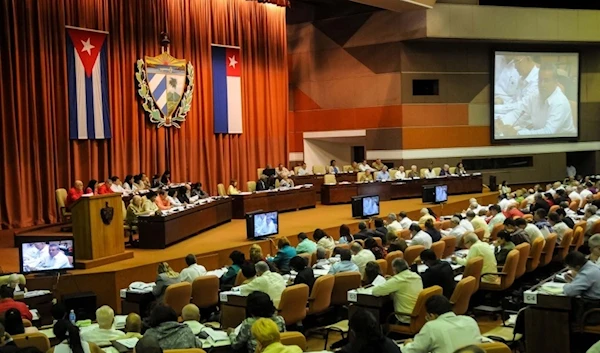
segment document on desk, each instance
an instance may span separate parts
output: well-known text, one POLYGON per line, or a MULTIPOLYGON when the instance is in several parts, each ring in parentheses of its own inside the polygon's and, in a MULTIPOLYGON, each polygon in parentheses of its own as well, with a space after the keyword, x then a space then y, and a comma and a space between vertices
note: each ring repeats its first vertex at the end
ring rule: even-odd
POLYGON ((204 332, 212 339, 216 342, 219 341, 228 340, 229 338, 226 332, 225 331, 221 331, 215 330, 209 327, 205 327, 203 331, 204 332))
POLYGON ((240 296, 241 297, 245 297, 239 291, 231 290, 233 291, 228 291, 220 292, 220 301, 222 302, 226 302, 228 301, 227 297, 230 295, 240 296))
POLYGON ((539 290, 539 291, 547 294, 556 295, 564 295, 564 287, 567 283, 550 282, 549 282, 542 284, 539 290))
POLYGON ((114 320, 114 325, 116 329, 123 329, 125 326, 127 315, 115 315, 114 320))
POLYGON ((381 284, 384 284, 386 281, 384 277, 379 275, 375 279, 372 283, 373 286, 377 286, 381 284))
POLYGON ((330 269, 314 269, 313 272, 314 276, 317 277, 323 276, 328 274, 329 270, 330 269))
POLYGON ((38 331, 43 334, 49 339, 51 339, 56 338, 56 337, 53 331, 53 327, 51 327, 46 329, 40 330, 38 331))
POLYGON ((105 347, 100 349, 106 353, 120 353, 117 349, 111 346, 108 347, 105 347))
POLYGON ((214 275, 219 278, 220 278, 227 272, 227 268, 222 268, 220 269, 212 270, 207 272, 206 275, 214 275))
POLYGON ((44 295, 49 294, 52 292, 48 290, 34 290, 24 293, 24 298, 31 298, 44 295))
POLYGON ((40 319, 40 317, 39 313, 37 309, 31 309, 29 310, 32 315, 32 320, 35 321, 40 319))
POLYGON ((131 338, 123 339, 116 340, 116 341, 124 346, 129 349, 133 349, 136 345, 138 343, 139 339, 135 337, 131 338))

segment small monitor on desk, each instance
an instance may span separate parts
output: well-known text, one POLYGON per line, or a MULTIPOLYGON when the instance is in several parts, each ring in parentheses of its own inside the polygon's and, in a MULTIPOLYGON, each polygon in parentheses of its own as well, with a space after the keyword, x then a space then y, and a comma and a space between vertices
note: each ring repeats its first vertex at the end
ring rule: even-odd
POLYGON ((366 196, 357 196, 352 198, 352 218, 366 218, 380 214, 379 201, 380 203, 379 195, 368 195, 366 196))
POLYGON ((44 272, 56 272, 65 271, 70 269, 74 269, 74 264, 75 258, 73 240, 57 239, 49 239, 45 241, 22 243, 19 251, 20 267, 21 273, 44 272))
POLYGON ((436 185, 424 185, 422 188, 422 203, 442 203, 447 202, 448 189, 447 185, 443 184, 436 185))
POLYGON ((261 210, 255 212, 247 213, 246 218, 247 238, 253 240, 258 240, 269 236, 278 234, 278 211, 264 212, 261 210))

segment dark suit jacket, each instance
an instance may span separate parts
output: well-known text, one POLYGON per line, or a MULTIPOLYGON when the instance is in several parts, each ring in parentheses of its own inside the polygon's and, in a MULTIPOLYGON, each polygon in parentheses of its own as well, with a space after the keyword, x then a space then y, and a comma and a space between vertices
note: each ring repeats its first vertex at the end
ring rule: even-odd
POLYGON ((315 281, 313 270, 312 268, 308 267, 296 274, 296 276, 294 282, 294 284, 304 284, 308 285, 309 289, 309 294, 311 291, 315 281))
POLYGON ((387 228, 385 227, 378 227, 380 228, 376 228, 375 231, 376 232, 375 236, 380 237, 382 240, 382 244, 384 245, 386 244, 387 228))
POLYGON ((355 239, 364 240, 365 240, 370 237, 377 236, 373 231, 369 229, 365 229, 355 234, 354 237, 355 239))
POLYGON ((570 217, 565 217, 564 216, 563 221, 569 228, 574 229, 575 223, 570 217))
POLYGON ((258 180, 256 184, 256 191, 259 191, 268 190, 268 186, 267 185, 263 180, 258 180))
POLYGON ((439 285, 443 290, 443 295, 447 298, 451 297, 457 283, 454 280, 454 273, 449 263, 445 261, 440 261, 438 260, 436 264, 428 268, 424 273, 420 274, 422 278, 423 284, 423 288, 427 288, 435 285, 439 285))
POLYGON ((440 240, 441 240, 441 232, 434 228, 430 229, 426 228, 424 231, 430 235, 432 239, 432 242, 436 242, 440 240))
POLYGON ((186 194, 178 194, 178 200, 183 203, 188 203, 190 202, 189 199, 186 194))
POLYGON ((531 213, 534 213, 536 210, 541 208, 546 210, 546 212, 548 212, 550 208, 550 206, 546 200, 540 199, 535 202, 530 209, 531 213))

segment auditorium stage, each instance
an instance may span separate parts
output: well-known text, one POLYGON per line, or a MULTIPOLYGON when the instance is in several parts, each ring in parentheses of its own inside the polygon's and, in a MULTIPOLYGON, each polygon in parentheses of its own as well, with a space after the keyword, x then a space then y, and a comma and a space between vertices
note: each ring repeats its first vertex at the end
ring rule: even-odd
MULTIPOLYGON (((30 289, 46 289, 56 287, 59 294, 75 292, 92 291, 98 295, 98 305, 107 304, 120 310, 119 289, 124 288, 134 281, 153 282, 156 276, 156 267, 159 262, 168 261, 175 270, 180 271, 185 265, 183 257, 190 253, 196 254, 199 262, 209 270, 221 267, 230 263, 228 256, 233 249, 239 249, 247 254, 250 246, 255 243, 262 246, 264 254, 275 254, 275 246, 268 240, 254 242, 246 240, 245 220, 232 220, 232 222, 221 225, 173 245, 166 249, 158 250, 133 249, 134 254, 133 258, 86 270, 74 270, 60 277, 57 285, 57 278, 28 276, 27 283, 30 289)), ((351 204, 328 206, 319 204, 316 208, 292 212, 281 213, 279 217, 280 236, 288 236, 292 245, 297 244, 296 235, 300 232, 312 233, 315 228, 323 228, 337 240, 339 226, 344 223, 349 225, 353 232, 357 231, 357 227, 360 220, 351 218, 351 204)), ((482 204, 494 203, 498 200, 496 191, 482 193, 450 196, 447 204, 439 205, 423 204, 420 199, 412 199, 380 202, 380 216, 383 217, 392 212, 406 211, 411 219, 418 219, 420 208, 429 207, 438 215, 448 215, 466 209, 469 198, 474 197, 482 204)), ((19 271, 17 248, 0 249, 0 266, 4 272, 19 271)), ((34 230, 25 234, 42 235, 44 230, 34 230)))

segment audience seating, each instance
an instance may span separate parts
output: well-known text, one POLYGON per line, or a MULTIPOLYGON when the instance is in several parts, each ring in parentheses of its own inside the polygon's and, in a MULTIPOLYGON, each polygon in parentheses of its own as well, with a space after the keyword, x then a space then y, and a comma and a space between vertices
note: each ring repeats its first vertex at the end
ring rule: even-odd
POLYGON ((29 327, 33 327, 32 322, 30 320, 22 318, 24 319, 22 319, 23 327, 25 328, 29 327))
POLYGON ((236 278, 234 283, 234 287, 240 286, 246 279, 246 278, 243 274, 241 270, 237 272, 236 278))
POLYGON ((127 216, 127 209, 123 200, 122 202, 122 209, 124 222, 123 227, 126 235, 125 238, 125 242, 131 244, 133 244, 134 240, 133 235, 137 233, 138 229, 138 227, 134 225, 129 224, 125 221, 127 216))
POLYGON ((441 229, 444 230, 449 229, 451 226, 452 225, 451 220, 445 220, 441 222, 441 229))
POLYGON ((353 171, 353 169, 352 165, 343 165, 342 170, 344 172, 348 172, 353 171))
POLYGON ((247 184, 247 188, 248 192, 255 192, 256 190, 256 182, 254 181, 248 181, 247 184))
POLYGON ((289 346, 296 346, 300 347, 303 351, 307 351, 307 344, 305 336, 301 333, 296 331, 289 331, 280 333, 280 341, 282 345, 289 346))
POLYGON ((395 251, 394 251, 387 254, 385 259, 387 263, 387 275, 394 275, 393 270, 392 261, 397 258, 403 258, 403 252, 399 250, 395 251))
POLYGON ((576 225, 573 231, 574 233, 571 245, 570 246, 570 251, 576 251, 583 245, 584 241, 584 236, 585 228, 581 226, 576 225))
POLYGON ((491 343, 485 343, 477 344, 478 347, 482 349, 487 353, 512 353, 512 351, 508 346, 503 343, 499 342, 493 342, 491 343))
POLYGON ((12 338, 17 347, 21 349, 29 347, 34 347, 38 349, 42 352, 46 352, 51 348, 50 342, 48 338, 44 333, 38 332, 28 333, 13 335, 12 338))
POLYGON ((261 175, 262 175, 265 168, 257 168, 257 180, 260 179, 261 175))
POLYGON ((539 266, 537 267, 543 267, 549 264, 552 260, 554 252, 554 250, 556 246, 557 235, 555 233, 551 233, 546 240, 542 253, 539 266))
POLYGON ((475 278, 471 276, 463 277, 456 286, 452 295, 450 301, 453 306, 453 312, 457 315, 462 315, 466 313, 469 307, 470 300, 471 296, 475 293, 476 283, 475 278))
POLYGON ((491 242, 497 240, 497 236, 500 231, 504 229, 504 224, 502 223, 500 223, 495 225, 490 235, 489 241, 491 242))
POLYGON ((571 230, 567 230, 569 231, 566 231, 560 244, 560 245, 556 246, 555 250, 555 254, 553 260, 554 262, 558 262, 562 263, 567 254, 568 254, 573 237, 573 231, 571 230))
POLYGON ((346 249, 350 249, 350 244, 346 244, 348 243, 344 244, 338 244, 334 247, 337 248, 346 249))
POLYGON ((399 237, 405 240, 410 240, 412 236, 411 237, 411 233, 409 229, 403 229, 405 230, 401 230, 398 235, 399 237))
POLYGON ((580 202, 578 201, 572 201, 569 206, 569 210, 570 209, 575 212, 577 212, 578 211, 580 202))
POLYGON ((55 190, 56 200, 61 222, 64 223, 69 222, 71 218, 71 212, 67 211, 66 204, 67 194, 68 196, 67 190, 63 188, 60 188, 55 190))
POLYGON ((327 274, 329 275, 321 276, 316 279, 309 297, 308 302, 307 315, 317 315, 322 313, 326 311, 330 308, 331 302, 331 298, 334 285, 335 281, 335 276, 327 274))
POLYGON ((191 303, 195 304, 198 308, 202 309, 209 308, 213 307, 219 304, 219 277, 212 275, 206 276, 201 276, 195 279, 192 284, 192 290, 191 294, 192 298, 191 303))
POLYGON ((335 175, 331 174, 326 174, 324 177, 324 183, 327 184, 336 184, 337 182, 335 175))
POLYGON ((327 345, 329 337, 329 333, 332 331, 340 333, 342 339, 348 338, 347 337, 349 330, 349 320, 346 319, 330 325, 324 327, 326 331, 325 335, 324 350, 327 350, 327 345))
POLYGON ((183 282, 170 285, 166 288, 164 296, 164 303, 174 309, 178 316, 180 316, 184 306, 190 303, 192 292, 192 285, 187 282, 183 282))
POLYGON ((388 263, 386 259, 379 259, 375 261, 378 263, 382 276, 384 276, 387 274, 388 268, 388 263))
POLYGON ((526 268, 526 272, 529 273, 533 271, 539 267, 540 261, 544 245, 544 239, 541 237, 536 238, 531 247, 531 250, 527 259, 526 268))
POLYGON ((600 220, 596 220, 598 221, 595 221, 591 228, 590 234, 596 234, 600 233, 600 220))
POLYGON ((221 196, 227 196, 227 193, 224 184, 220 183, 217 186, 218 191, 218 195, 221 196))
POLYGON ((557 210, 561 207, 558 205, 552 205, 549 210, 549 214, 551 212, 556 212, 556 210, 557 210))
POLYGON ((526 209, 528 205, 528 201, 527 199, 523 199, 520 203, 519 207, 522 211, 522 209, 526 209))
POLYGON ((496 341, 501 341, 499 342, 509 345, 507 346, 512 346, 516 342, 520 341, 523 337, 523 335, 519 333, 515 333, 513 327, 501 325, 483 334, 483 336, 496 341))
POLYGON ((379 245, 377 246, 383 247, 383 243, 381 238, 379 237, 373 237, 373 238, 376 242, 379 245))
POLYGON ((315 264, 316 264, 318 260, 317 259, 317 253, 316 251, 311 254, 311 259, 310 263, 314 265, 315 264))
POLYGON ((356 181, 360 181, 361 179, 365 174, 365 172, 358 172, 356 176, 356 181))
POLYGON ((474 232, 477 236, 479 240, 483 241, 484 240, 485 230, 482 228, 478 228, 480 229, 476 229, 474 232))
POLYGON ((297 255, 305 259, 306 262, 308 267, 312 267, 313 264, 312 259, 312 254, 310 253, 302 253, 297 255))
POLYGON ((443 257, 444 252, 446 243, 444 242, 446 241, 439 240, 441 241, 434 242, 431 247, 431 249, 435 254, 437 258, 438 259, 442 259, 443 257))
POLYGON ((316 165, 311 169, 313 169, 313 173, 317 175, 322 174, 326 174, 327 168, 325 166, 321 165, 316 165))
POLYGON ((441 286, 433 286, 424 289, 420 292, 414 307, 412 313, 406 313, 398 312, 390 314, 387 319, 388 325, 388 333, 394 332, 404 335, 413 336, 417 334, 426 322, 425 315, 426 317, 425 303, 429 298, 435 295, 442 295, 443 292, 441 286), (394 315, 404 315, 410 317, 410 324, 394 323, 396 324, 389 323, 391 318, 396 319, 394 315))
POLYGON ((515 274, 515 278, 517 279, 521 277, 525 274, 526 270, 526 266, 529 256, 531 247, 529 243, 525 242, 520 244, 515 247, 515 250, 519 251, 519 260, 517 266, 517 268, 515 274))
POLYGON ((353 245, 351 244, 358 243, 364 248, 364 240, 358 239, 355 240, 350 243, 350 247, 351 246, 353 245))
POLYGON ((531 214, 525 214, 522 218, 526 220, 526 221, 530 223, 533 222, 533 215, 531 214))
POLYGON ((434 224, 434 228, 439 231, 441 230, 442 222, 438 221, 435 221, 434 224))
MULTIPOLYGON (((503 291, 509 288, 514 282, 519 261, 519 256, 520 254, 518 250, 511 250, 508 255, 505 264, 502 268, 502 272, 492 273, 498 276, 500 279, 495 282, 491 283, 483 281, 480 282, 480 289, 488 291, 503 291)), ((481 275, 483 276, 487 274, 487 273, 481 275)))
POLYGON ((342 306, 347 304, 348 291, 354 289, 361 287, 361 274, 358 272, 342 272, 334 275, 334 283, 331 296, 331 306, 342 306))
POLYGON ((412 245, 408 247, 407 247, 404 253, 404 258, 406 262, 407 262, 409 266, 418 258, 421 253, 425 248, 421 245, 412 245))
POLYGON ((299 303, 305 303, 308 301, 309 293, 309 287, 305 284, 297 284, 285 288, 282 294, 279 304, 278 312, 284 319, 286 326, 290 326, 298 323, 305 319, 307 313, 305 305, 299 305, 299 303))
POLYGON ((469 260, 466 265, 464 271, 462 275, 463 278, 470 276, 475 279, 475 287, 474 292, 477 292, 479 289, 481 278, 483 266, 483 258, 478 256, 469 260))
POLYGON ((444 251, 442 257, 442 258, 446 258, 450 256, 455 252, 456 246, 456 237, 454 236, 445 236, 440 239, 445 242, 445 246, 444 251))

